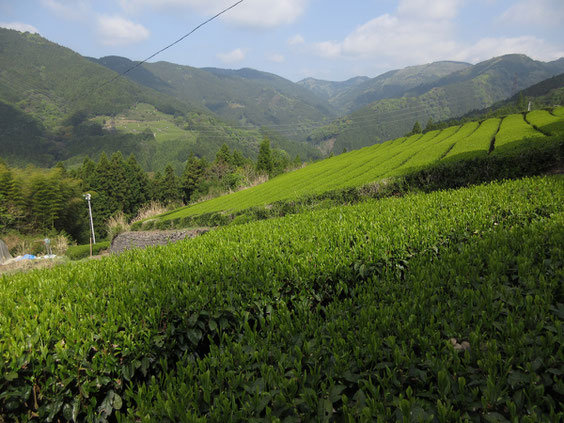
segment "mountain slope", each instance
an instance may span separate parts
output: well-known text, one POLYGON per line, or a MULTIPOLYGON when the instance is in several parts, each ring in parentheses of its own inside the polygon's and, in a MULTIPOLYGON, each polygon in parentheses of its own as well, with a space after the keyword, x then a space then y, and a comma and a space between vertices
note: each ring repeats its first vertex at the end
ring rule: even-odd
MULTIPOLYGON (((125 155, 133 153, 146 170, 161 170, 169 161, 179 170, 191 151, 212 160, 224 142, 232 149, 236 148, 248 157, 256 157, 258 145, 264 136, 260 131, 233 128, 218 119, 204 107, 192 104, 188 98, 182 100, 122 77, 115 79, 116 73, 104 66, 94 63, 69 49, 51 42, 38 35, 0 28, 0 119, 0 156, 11 163, 22 165, 32 163, 42 166, 51 166, 60 160, 71 164, 79 162, 87 155, 95 158, 103 151, 110 153, 119 150, 125 155), (130 126, 117 127, 108 123, 114 120, 121 121, 133 119, 140 126, 147 127, 143 117, 136 116, 137 105, 145 105, 154 110, 146 122, 159 127, 145 133, 130 126)), ((286 150, 293 158, 297 154, 306 159, 319 157, 317 151, 311 146, 277 138, 274 146, 286 150)), ((143 76, 151 79, 151 84, 159 86, 159 80, 147 72, 143 76)))
MULTIPOLYGON (((302 169, 281 175, 261 185, 228 195, 177 210, 161 217, 162 220, 181 219, 219 212, 240 213, 253 207, 263 206, 280 201, 298 200, 303 197, 321 195, 326 192, 357 187, 391 178, 405 176, 440 163, 455 162, 464 159, 500 159, 512 154, 520 148, 525 151, 551 147, 563 143, 546 135, 564 135, 564 107, 560 107, 552 115, 546 112, 540 115, 536 112, 527 115, 526 120, 522 114, 511 115, 494 121, 472 122, 422 134, 416 134, 368 147, 314 163, 302 169)), ((532 165, 541 167, 549 164, 547 159, 546 163, 532 163, 532 165)), ((386 182, 381 185, 385 188, 386 182)))
POLYGON ((150 89, 132 83, 126 79, 120 78, 104 86, 116 74, 103 67, 92 63, 71 50, 53 43, 38 35, 0 28, 0 59, 2 66, 0 77, 0 99, 15 104, 24 111, 42 119, 49 126, 53 126, 78 111, 95 114, 108 114, 121 112, 138 102, 151 103, 163 111, 184 113, 194 108, 193 106, 150 89))
MULTIPOLYGON (((335 111, 327 101, 321 99, 302 87, 276 75, 251 69, 229 70, 210 68, 201 69, 164 62, 144 64, 127 75, 130 79, 183 101, 188 101, 207 109, 224 119, 242 126, 268 126, 291 138, 299 138, 303 133, 299 127, 336 116, 335 111)), ((135 63, 123 57, 106 57, 97 60, 97 62, 114 70, 122 71, 135 63)))
POLYGON ((351 90, 357 86, 362 84, 370 80, 370 77, 359 76, 341 82, 321 80, 313 78, 307 78, 297 82, 297 84, 302 86, 308 89, 318 96, 329 101, 334 98, 342 94, 351 90))
POLYGON ((379 100, 344 117, 335 121, 330 125, 314 130, 308 140, 316 145, 330 144, 332 152, 339 153, 345 149, 354 149, 391 139, 409 132, 417 120, 424 125, 430 120, 439 121, 463 115, 472 110, 482 109, 511 96, 518 91, 564 71, 564 60, 546 63, 533 60, 523 55, 506 55, 486 61, 450 74, 431 83, 412 88, 400 97, 379 100))
POLYGON ((443 61, 417 66, 413 66, 398 70, 391 71, 363 83, 346 92, 334 97, 330 102, 343 111, 350 112, 382 99, 402 97, 410 90, 424 84, 432 84, 437 81, 446 76, 468 68, 471 64, 460 62, 455 62, 443 61))
POLYGON ((461 62, 443 61, 423 65, 412 66, 397 70, 390 71, 374 78, 362 77, 353 78, 343 82, 337 82, 317 80, 313 78, 307 78, 297 83, 321 97, 325 98, 342 113, 348 113, 381 99, 400 97, 410 90, 423 84, 430 84, 450 74, 471 66, 470 64, 461 62))

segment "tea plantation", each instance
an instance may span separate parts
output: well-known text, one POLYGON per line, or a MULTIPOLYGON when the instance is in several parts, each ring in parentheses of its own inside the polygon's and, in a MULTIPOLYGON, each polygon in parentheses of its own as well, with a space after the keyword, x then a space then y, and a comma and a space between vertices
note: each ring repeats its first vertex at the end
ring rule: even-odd
MULTIPOLYGON (((40 271, 0 278, 0 421, 145 421, 149 422, 298 421, 563 421, 564 301, 564 176, 557 175, 486 184, 474 187, 372 201, 217 229, 200 237, 171 245, 40 271)), ((472 131, 466 125, 447 133, 416 136, 366 150, 373 153, 423 141, 431 148, 434 138, 441 151, 461 131, 472 131)))
MULTIPOLYGON (((160 222, 185 220, 191 224, 187 218, 214 213, 236 213, 250 208, 272 204, 276 202, 300 199, 321 194, 325 192, 357 187, 377 181, 405 176, 429 167, 483 158, 515 156, 532 149, 546 147, 557 142, 562 143, 564 131, 564 106, 551 111, 534 111, 527 114, 514 114, 501 119, 495 118, 415 135, 394 140, 364 148, 311 164, 302 169, 281 175, 261 185, 170 212, 160 218, 160 222)), ((531 159, 538 161, 538 156, 531 159)))

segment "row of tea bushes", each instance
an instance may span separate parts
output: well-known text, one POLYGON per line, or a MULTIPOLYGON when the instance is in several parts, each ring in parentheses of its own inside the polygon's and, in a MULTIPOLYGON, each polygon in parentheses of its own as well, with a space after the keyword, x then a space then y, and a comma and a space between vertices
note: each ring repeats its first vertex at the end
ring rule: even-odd
POLYGON ((169 220, 218 212, 235 212, 262 205, 272 204, 278 201, 296 199, 304 196, 317 195, 328 191, 355 187, 392 177, 402 176, 444 162, 455 162, 463 159, 488 157, 488 153, 493 147, 492 156, 505 155, 509 151, 526 154, 528 147, 534 148, 536 144, 543 141, 547 138, 544 134, 558 135, 562 133, 554 129, 555 125, 561 128, 564 123, 564 118, 560 113, 561 107, 550 114, 528 113, 533 121, 538 123, 537 129, 526 121, 523 114, 510 115, 502 119, 489 119, 479 123, 474 122, 401 138, 350 152, 311 164, 301 169, 281 175, 261 185, 169 212, 161 218, 169 220))
POLYGON ((0 413, 7 421, 44 420, 104 421, 108 419, 233 420, 288 418, 301 420, 405 415, 409 411, 430 419, 432 415, 447 420, 459 413, 473 417, 521 415, 555 419, 562 383, 557 369, 563 365, 561 344, 562 214, 564 210, 564 177, 554 176, 388 199, 219 229, 185 242, 54 269, 0 278, 0 413), (529 354, 517 359, 518 345, 502 344, 522 334, 529 354), (451 350, 466 340, 472 351, 451 350), (455 402, 446 401, 455 389, 463 396, 455 402), (438 277, 441 264, 454 273, 438 277), (540 357, 543 362, 528 362, 528 356, 540 357))

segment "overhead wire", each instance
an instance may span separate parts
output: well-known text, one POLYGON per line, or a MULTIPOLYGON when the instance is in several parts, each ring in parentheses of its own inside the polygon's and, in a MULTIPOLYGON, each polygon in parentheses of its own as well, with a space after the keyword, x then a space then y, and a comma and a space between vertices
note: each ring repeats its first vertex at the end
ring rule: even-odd
POLYGON ((139 62, 120 73, 111 79, 100 85, 95 88, 92 92, 94 92, 103 87, 111 83, 135 69, 142 65, 144 63, 170 48, 179 43, 202 27, 226 13, 245 1, 246 0, 238 0, 238 1, 201 23, 180 38, 163 48, 154 53, 145 59, 139 62))

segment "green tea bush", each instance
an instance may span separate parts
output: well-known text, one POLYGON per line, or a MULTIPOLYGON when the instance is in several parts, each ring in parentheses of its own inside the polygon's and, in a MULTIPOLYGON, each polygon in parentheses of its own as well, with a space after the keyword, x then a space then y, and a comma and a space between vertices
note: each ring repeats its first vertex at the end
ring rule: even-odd
MULTIPOLYGON (((65 255, 72 260, 79 260, 88 257, 90 254, 90 244, 85 244, 87 245, 70 246, 66 251, 65 255)), ((99 254, 101 251, 106 250, 110 247, 110 241, 102 241, 98 242, 92 246, 92 253, 95 255, 99 254)))
MULTIPOLYGON (((295 200, 302 202, 307 198, 331 197, 342 205, 360 201, 356 196, 358 188, 380 181, 398 178, 438 167, 442 167, 443 163, 456 163, 461 161, 483 159, 482 165, 495 156, 532 156, 528 150, 536 150, 538 145, 551 150, 551 143, 562 141, 561 130, 564 120, 562 116, 534 111, 528 114, 531 120, 538 123, 539 131, 527 122, 522 114, 510 115, 502 119, 495 118, 479 123, 473 122, 390 141, 347 153, 311 164, 301 169, 278 176, 261 185, 169 212, 160 216, 159 220, 168 220, 190 216, 209 225, 204 216, 220 212, 236 215, 256 207, 262 207, 295 200), (554 135, 547 137, 544 133, 554 135)), ((517 168, 513 176, 509 168, 502 177, 520 177, 524 174, 517 168)), ((499 169, 499 163, 492 163, 493 169, 499 169)), ((461 164, 461 168, 468 166, 467 162, 461 164)))
POLYGON ((200 237, 164 247, 128 251, 118 256, 26 274, 0 277, 0 414, 7 421, 41 420, 112 421, 262 421, 489 420, 559 421, 564 418, 560 405, 563 387, 562 310, 561 282, 564 276, 564 176, 551 176, 379 200, 218 229, 200 237))

